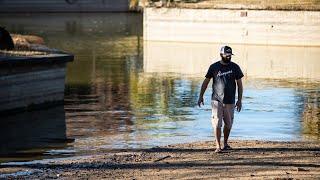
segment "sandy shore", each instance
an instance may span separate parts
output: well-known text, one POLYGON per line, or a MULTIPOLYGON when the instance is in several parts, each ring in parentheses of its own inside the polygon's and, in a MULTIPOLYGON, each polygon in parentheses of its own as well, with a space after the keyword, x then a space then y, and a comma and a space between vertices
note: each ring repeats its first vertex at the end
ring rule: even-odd
POLYGON ((55 160, 45 161, 35 164, 13 166, 2 164, 0 170, 0 178, 44 179, 56 178, 61 179, 211 179, 215 178, 260 179, 320 179, 320 142, 276 142, 254 141, 233 141, 229 144, 235 149, 219 154, 214 153, 214 147, 212 142, 201 142, 197 143, 173 145, 142 150, 116 150, 103 154, 84 157, 77 157, 70 160, 63 160, 59 159, 55 160))

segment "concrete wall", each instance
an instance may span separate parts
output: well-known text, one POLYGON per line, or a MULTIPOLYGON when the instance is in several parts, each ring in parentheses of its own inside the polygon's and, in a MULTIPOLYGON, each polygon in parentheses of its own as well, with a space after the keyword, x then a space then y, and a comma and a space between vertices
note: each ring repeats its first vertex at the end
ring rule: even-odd
POLYGON ((159 41, 192 42, 225 43, 229 44, 233 43, 240 44, 252 44, 275 45, 316 46, 320 46, 320 11, 281 11, 247 10, 229 10, 207 9, 186 9, 146 8, 144 12, 144 40, 159 41))
POLYGON ((14 74, 9 74, 0 76, 0 87, 1 85, 0 94, 0 112, 19 108, 23 108, 27 107, 31 105, 35 105, 50 102, 63 101, 64 97, 65 73, 66 73, 65 66, 59 67, 50 68, 39 70, 37 68, 33 68, 31 71, 22 73, 14 74))
POLYGON ((21 12, 107 12, 114 11, 112 12, 124 11, 128 11, 129 7, 128 0, 68 0, 12 0, 0 0, 0 13, 9 12, 14 12, 12 13, 21 12))

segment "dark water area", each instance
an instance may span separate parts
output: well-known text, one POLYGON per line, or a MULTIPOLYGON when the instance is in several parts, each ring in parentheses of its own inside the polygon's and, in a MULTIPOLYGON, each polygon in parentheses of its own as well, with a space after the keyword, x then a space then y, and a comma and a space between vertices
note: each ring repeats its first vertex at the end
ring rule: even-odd
MULTIPOLYGON (((164 52, 159 53, 157 49, 163 47, 156 44, 147 44, 143 42, 142 14, 58 14, 0 15, 0 23, 13 33, 38 35, 44 38, 48 46, 76 54, 74 62, 68 64, 67 71, 64 106, 60 106, 51 108, 8 116, 0 117, 0 162, 33 160, 37 159, 63 157, 98 153, 120 148, 145 148, 170 144, 207 140, 213 140, 213 135, 210 119, 211 110, 210 101, 211 87, 205 93, 205 106, 199 109, 196 104, 204 73, 210 61, 193 63, 180 57, 178 51, 169 56, 164 52), (170 59, 169 64, 165 61, 170 59)), ((235 114, 235 122, 231 135, 231 139, 246 139, 288 141, 311 140, 319 144, 320 136, 320 84, 317 80, 307 79, 271 79, 261 78, 256 70, 253 76, 244 78, 244 86, 243 111, 235 114)), ((204 49, 195 44, 187 47, 195 49, 189 56, 201 56, 197 49, 204 49)), ((172 49, 185 46, 164 44, 172 49)), ((200 45, 209 47, 213 49, 217 45, 200 45)), ((320 52, 320 48, 315 48, 311 51, 320 52)), ((313 69, 314 74, 319 73, 313 69)), ((316 63, 315 68, 320 66, 316 63)))

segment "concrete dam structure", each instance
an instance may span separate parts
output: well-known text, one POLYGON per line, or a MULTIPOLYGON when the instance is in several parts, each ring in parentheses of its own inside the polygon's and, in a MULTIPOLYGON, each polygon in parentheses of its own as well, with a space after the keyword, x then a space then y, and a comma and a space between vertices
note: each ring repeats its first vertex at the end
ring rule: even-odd
POLYGON ((213 43, 269 45, 309 46, 320 46, 320 11, 279 11, 257 10, 240 10, 218 9, 189 9, 167 8, 146 8, 144 12, 144 40, 151 41, 189 42, 204 43, 213 43))
POLYGON ((74 56, 69 54, 57 54, 39 55, 17 56, 11 56, 4 54, 0 54, 0 83, 1 87, 0 94, 0 113, 5 113, 9 112, 22 111, 52 104, 57 104, 63 102, 64 98, 66 67, 66 63, 73 61, 74 56))
POLYGON ((6 13, 29 12, 125 12, 129 10, 129 4, 128 0, 0 0, 0 13, 6 13))

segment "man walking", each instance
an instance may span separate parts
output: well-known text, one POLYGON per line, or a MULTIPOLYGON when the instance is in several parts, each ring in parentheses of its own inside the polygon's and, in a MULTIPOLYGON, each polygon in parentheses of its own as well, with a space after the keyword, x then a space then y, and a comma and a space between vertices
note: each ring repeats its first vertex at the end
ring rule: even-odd
POLYGON ((213 90, 211 106, 212 104, 212 125, 215 130, 216 144, 216 148, 215 152, 219 154, 223 150, 227 150, 232 148, 228 144, 228 138, 232 127, 234 115, 234 108, 236 107, 238 112, 242 111, 241 110, 242 104, 242 99, 243 89, 242 82, 241 78, 244 76, 239 66, 235 63, 231 62, 232 51, 231 47, 227 46, 223 46, 220 51, 221 60, 214 63, 210 66, 204 80, 202 84, 201 90, 198 102, 199 107, 204 104, 203 96, 212 77, 213 80, 212 87, 213 90), (224 126, 223 130, 224 136, 224 146, 221 150, 220 140, 221 136, 222 121, 224 122, 224 126), (236 103, 235 102, 236 83, 238 88, 238 99, 236 103))

